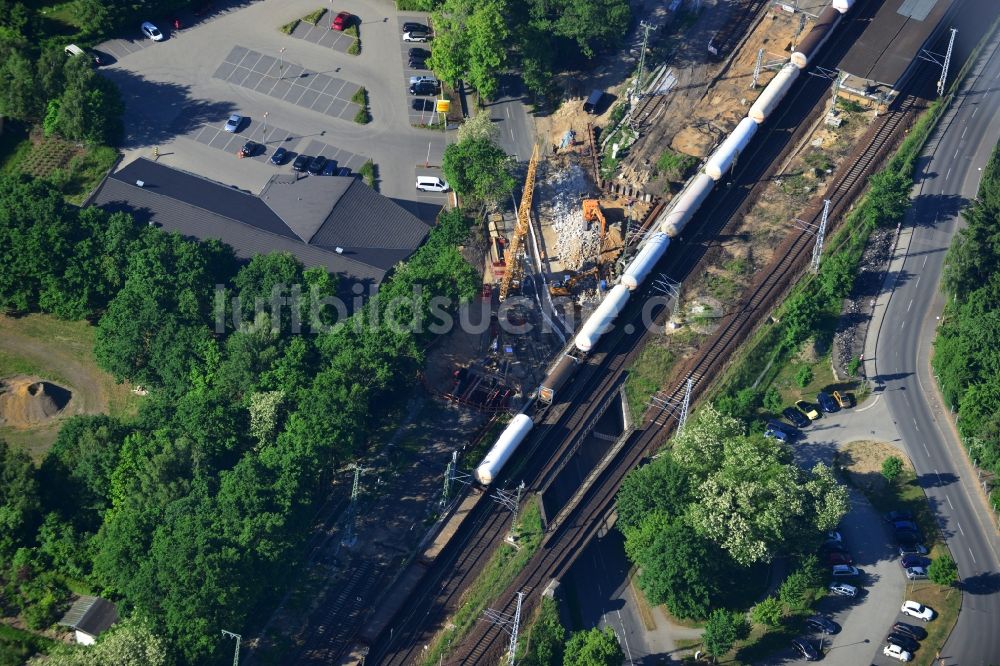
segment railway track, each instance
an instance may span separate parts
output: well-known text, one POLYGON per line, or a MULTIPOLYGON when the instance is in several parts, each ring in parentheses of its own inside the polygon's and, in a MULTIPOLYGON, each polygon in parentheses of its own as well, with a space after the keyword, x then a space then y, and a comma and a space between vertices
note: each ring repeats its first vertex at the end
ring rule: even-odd
MULTIPOLYGON (((587 491, 576 508, 543 542, 535 562, 531 563, 500 598, 502 602, 496 609, 512 613, 517 591, 526 593, 522 613, 528 614, 540 595, 532 593, 542 589, 551 580, 561 578, 600 529, 613 508, 615 496, 624 476, 665 439, 677 422, 674 413, 662 407, 648 409, 645 421, 649 426, 635 433, 613 462, 587 491)), ((788 286, 807 256, 813 240, 811 232, 803 231, 788 239, 777 253, 775 261, 766 269, 735 312, 729 316, 685 373, 681 380, 666 399, 676 405, 684 394, 688 377, 694 379, 694 398, 703 393, 709 383, 705 378, 721 369, 733 347, 748 335, 762 314, 788 286)), ((828 192, 832 210, 842 211, 913 108, 916 98, 907 95, 888 113, 870 138, 865 150, 828 192)), ((480 622, 449 664, 494 664, 506 648, 506 634, 496 626, 480 622)), ((816 212, 811 221, 815 222, 821 213, 816 212)))

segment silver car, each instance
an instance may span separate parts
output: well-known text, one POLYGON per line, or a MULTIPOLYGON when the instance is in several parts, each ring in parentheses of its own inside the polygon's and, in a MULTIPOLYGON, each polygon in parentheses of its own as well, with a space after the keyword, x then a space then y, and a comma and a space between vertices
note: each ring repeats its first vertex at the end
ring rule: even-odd
POLYGON ((234 133, 238 132, 244 121, 244 117, 237 114, 232 114, 229 118, 224 127, 225 132, 234 133))
POLYGON ((145 36, 154 41, 163 41, 164 35, 153 23, 146 21, 141 24, 141 31, 145 36))
POLYGON ((910 580, 928 579, 926 567, 916 566, 914 567, 910 567, 906 569, 906 577, 910 580))
POLYGON ((851 597, 855 597, 859 591, 855 586, 845 583, 834 583, 829 586, 829 591, 837 595, 851 597))

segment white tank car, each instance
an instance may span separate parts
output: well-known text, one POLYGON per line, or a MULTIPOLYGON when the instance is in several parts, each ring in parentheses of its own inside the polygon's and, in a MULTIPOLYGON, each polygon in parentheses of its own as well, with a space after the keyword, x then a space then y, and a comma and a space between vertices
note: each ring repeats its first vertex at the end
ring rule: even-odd
POLYGON ((842 14, 848 12, 852 8, 855 3, 855 0, 833 0, 832 6, 838 11, 842 14))
POLYGON ((733 131, 716 149, 708 159, 704 168, 705 173, 714 180, 718 181, 732 167, 736 160, 753 138, 759 125, 751 118, 744 118, 733 131))
POLYGON ((584 323, 575 339, 575 345, 581 352, 589 352, 609 329, 612 322, 626 305, 630 295, 628 288, 622 283, 612 288, 604 298, 600 304, 584 323))
POLYGON ((482 485, 490 485, 533 427, 533 420, 525 414, 516 414, 474 472, 476 478, 482 485))
POLYGON ((699 173, 676 198, 667 211, 660 216, 659 230, 673 238, 678 237, 692 217, 707 197, 715 185, 715 180, 703 173, 699 173))
POLYGON ((836 10, 832 5, 823 10, 812 28, 797 46, 791 57, 791 62, 801 69, 805 69, 831 35, 841 19, 842 14, 836 10))
POLYGON ((651 236, 626 268, 621 278, 621 284, 625 285, 630 291, 635 291, 663 256, 669 246, 670 238, 661 231, 651 236))
POLYGON ((771 80, 751 107, 748 114, 756 123, 762 124, 779 105, 800 73, 800 69, 791 63, 786 63, 776 76, 771 80))

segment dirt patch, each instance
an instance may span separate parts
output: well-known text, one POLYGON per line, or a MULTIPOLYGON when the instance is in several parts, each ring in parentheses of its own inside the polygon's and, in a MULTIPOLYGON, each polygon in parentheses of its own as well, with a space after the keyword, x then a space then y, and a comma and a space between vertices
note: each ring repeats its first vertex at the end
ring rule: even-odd
POLYGON ((0 425, 20 429, 29 428, 44 424, 61 416, 73 397, 71 390, 37 377, 17 376, 0 381, 0 425))
POLYGON ((890 456, 896 456, 903 460, 904 469, 912 471, 912 464, 897 448, 885 442, 865 440, 851 443, 841 448, 837 456, 837 463, 848 475, 853 485, 866 491, 880 493, 886 489, 888 483, 881 473, 883 461, 890 456))

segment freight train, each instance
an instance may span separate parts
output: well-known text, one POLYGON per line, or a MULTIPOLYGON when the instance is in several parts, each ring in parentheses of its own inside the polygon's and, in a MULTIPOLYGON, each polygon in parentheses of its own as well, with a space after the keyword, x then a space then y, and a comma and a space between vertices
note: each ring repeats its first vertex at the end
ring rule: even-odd
MULTIPOLYGON (((581 361, 598 343, 627 304, 631 296, 641 285, 665 254, 673 239, 678 237, 719 181, 732 167, 754 137, 758 129, 778 108, 796 80, 826 42, 842 18, 855 4, 855 0, 834 0, 819 16, 816 22, 791 55, 790 59, 771 80, 751 106, 747 115, 707 159, 701 172, 692 179, 654 223, 654 232, 647 235, 634 258, 625 269, 619 281, 604 297, 599 305, 583 324, 569 349, 561 355, 550 369, 538 390, 538 399, 545 404, 553 403, 560 390, 574 375, 581 361)), ((521 413, 515 416, 476 469, 473 476, 486 487, 493 482, 503 467, 530 433, 535 423, 527 414, 521 413)))

